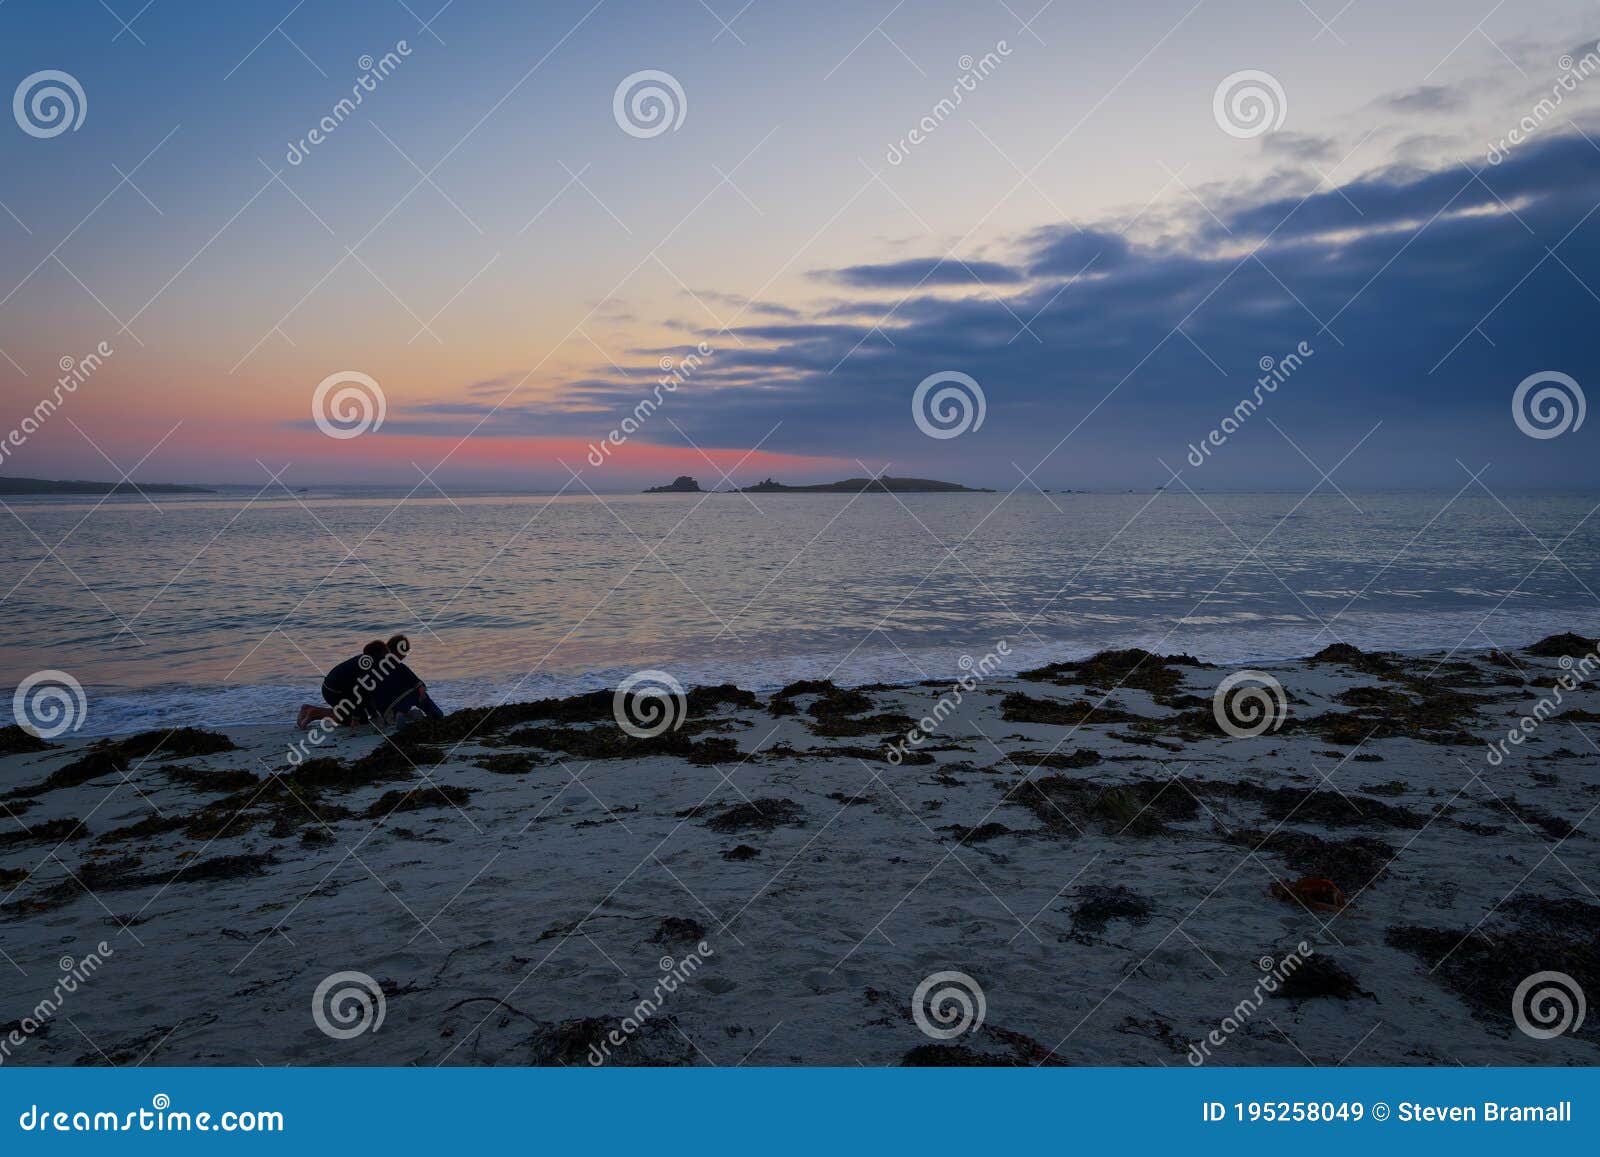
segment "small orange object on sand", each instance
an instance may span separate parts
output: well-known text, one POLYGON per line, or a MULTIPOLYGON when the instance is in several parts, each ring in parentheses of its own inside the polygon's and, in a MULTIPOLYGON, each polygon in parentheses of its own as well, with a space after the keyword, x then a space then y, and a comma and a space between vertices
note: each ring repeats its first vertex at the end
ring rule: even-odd
POLYGON ((1270 894, 1279 899, 1298 902, 1313 910, 1337 912, 1345 908, 1347 901, 1341 890, 1330 879, 1306 876, 1290 885, 1275 882, 1270 889, 1270 894))

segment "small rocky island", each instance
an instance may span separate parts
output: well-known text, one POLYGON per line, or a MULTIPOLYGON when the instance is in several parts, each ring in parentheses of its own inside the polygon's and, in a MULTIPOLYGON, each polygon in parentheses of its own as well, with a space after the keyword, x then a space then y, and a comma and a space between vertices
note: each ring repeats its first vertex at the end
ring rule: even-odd
MULTIPOLYGON (((790 485, 777 482, 770 477, 755 485, 724 491, 731 493, 840 493, 853 494, 867 492, 892 493, 994 493, 991 489, 971 488, 959 484, 927 479, 881 476, 876 478, 859 477, 828 483, 805 485, 790 485)), ((671 493, 704 493, 696 480, 689 476, 679 476, 670 483, 645 490, 646 494, 671 493)))
POLYGON ((701 493, 702 491, 698 483, 692 476, 679 476, 668 484, 647 489, 643 492, 647 494, 660 493, 701 493))
POLYGON ((871 492, 892 493, 992 493, 992 490, 970 488, 960 484, 928 479, 891 477, 886 475, 874 478, 861 477, 814 485, 786 485, 769 478, 760 483, 741 489, 747 493, 853 493, 871 492))

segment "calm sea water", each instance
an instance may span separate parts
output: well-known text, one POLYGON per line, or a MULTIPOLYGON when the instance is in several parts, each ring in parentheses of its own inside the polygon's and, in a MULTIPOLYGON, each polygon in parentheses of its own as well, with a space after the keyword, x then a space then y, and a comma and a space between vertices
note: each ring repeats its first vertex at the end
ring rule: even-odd
POLYGON ((414 665, 448 707, 597 688, 643 666, 665 669, 686 683, 729 679, 757 689, 822 674, 845 680, 946 678, 1005 639, 1015 668, 1117 645, 1142 644, 1227 663, 1306 655, 1335 640, 1399 649, 1514 647, 1560 629, 1600 632, 1600 517, 1587 521, 1597 495, 1501 495, 1506 507, 1481 493, 1375 494, 1301 496, 1288 494, 1167 494, 823 495, 428 498, 326 492, 250 500, 250 495, 94 500, 7 500, 0 567, 5 629, 0 685, 9 688, 44 667, 68 671, 89 690, 88 733, 168 722, 224 723, 285 718, 302 699, 314 699, 321 672, 374 636, 409 632, 414 665))

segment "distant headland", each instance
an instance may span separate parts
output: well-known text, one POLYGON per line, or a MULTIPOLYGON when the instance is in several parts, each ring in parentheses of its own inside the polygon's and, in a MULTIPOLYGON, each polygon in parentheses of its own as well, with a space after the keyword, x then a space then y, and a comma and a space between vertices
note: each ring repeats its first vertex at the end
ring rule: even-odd
MULTIPOLYGON (((791 485, 780 483, 770 478, 751 486, 735 489, 729 492, 750 493, 861 493, 865 492, 900 493, 994 493, 988 489, 967 487, 961 484, 927 479, 882 476, 877 478, 861 477, 827 483, 808 485, 791 485)), ((691 476, 679 476, 672 483, 648 489, 643 493, 704 493, 697 481, 691 476)))
POLYGON ((142 493, 151 494, 211 494, 217 492, 204 487, 175 484, 134 484, 126 482, 111 483, 75 480, 52 480, 16 477, 0 477, 0 495, 12 496, 27 495, 94 495, 98 496, 142 493))

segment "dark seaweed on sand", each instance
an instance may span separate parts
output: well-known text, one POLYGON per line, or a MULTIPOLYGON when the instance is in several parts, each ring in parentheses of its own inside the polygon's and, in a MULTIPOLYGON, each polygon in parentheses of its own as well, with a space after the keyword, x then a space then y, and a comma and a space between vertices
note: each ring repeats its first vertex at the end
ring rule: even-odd
POLYGON ((53 746, 16 724, 0 727, 0 756, 49 750, 53 746))
POLYGON ((1144 723, 1151 722, 1147 718, 1127 712, 1117 707, 1093 703, 1082 699, 1069 702, 1040 698, 1015 691, 1006 694, 1001 701, 1002 719, 1006 721, 1073 727, 1100 724, 1144 723))
POLYGON ((1196 668, 1206 665, 1188 655, 1160 656, 1140 648, 1102 651, 1084 660, 1059 663, 1020 672, 1019 679, 1062 684, 1079 684, 1105 691, 1121 687, 1147 691, 1158 703, 1169 704, 1183 683, 1183 667, 1196 668))
POLYGON ((1347 1001, 1356 995, 1377 1000, 1374 994, 1360 987, 1356 976, 1328 956, 1319 953, 1306 958, 1292 971, 1287 972, 1273 995, 1278 998, 1301 1000, 1328 997, 1347 1001))
POLYGON ((71 817, 33 824, 25 830, 0 832, 0 850, 32 843, 48 843, 57 844, 86 838, 90 833, 80 820, 71 817))
MULTIPOLYGON (((1600 906, 1569 900, 1555 900, 1544 897, 1519 897, 1500 903, 1492 919, 1475 928, 1448 929, 1411 925, 1389 927, 1384 942, 1418 957, 1427 975, 1461 997, 1476 1016, 1511 1028, 1513 998, 1521 982, 1539 972, 1561 972, 1572 978, 1584 992, 1593 993, 1600 984, 1600 906)), ((1591 1015, 1573 1032, 1588 1039, 1600 1036, 1600 1019, 1591 1015)))
POLYGON ((1178 780, 1150 779, 1115 785, 1055 775, 1026 781, 1008 792, 1008 801, 1030 808, 1047 829, 1058 834, 1079 834, 1093 825, 1111 835, 1154 836, 1168 832, 1167 822, 1194 819, 1200 809, 1194 795, 1178 780))
POLYGON ((1310 833, 1292 829, 1280 829, 1269 833, 1248 829, 1238 829, 1224 837, 1228 843, 1281 857, 1295 875, 1319 877, 1331 880, 1349 897, 1353 897, 1382 875, 1397 853, 1391 845, 1379 839, 1363 836, 1340 840, 1328 840, 1310 833))
MULTIPOLYGON (((598 723, 613 720, 616 707, 614 690, 601 690, 573 696, 458 710, 442 719, 426 719, 407 724, 396 733, 396 739, 426 744, 457 744, 487 736, 513 726, 538 722, 560 724, 598 723)), ((698 720, 723 707, 756 708, 760 701, 753 693, 729 683, 715 686, 693 688, 686 693, 686 721, 698 720)))
POLYGON ((407 791, 391 791, 384 794, 368 808, 364 814, 368 819, 381 819, 398 812, 408 812, 434 808, 459 807, 468 801, 472 793, 469 789, 451 785, 420 785, 407 791))
MULTIPOLYGON (((776 798, 760 798, 732 806, 708 819, 707 826, 712 830, 723 834, 746 830, 771 830, 779 826, 796 826, 803 823, 805 816, 804 809, 792 800, 776 798)), ((697 817, 705 809, 691 809, 691 813, 697 817)))
POLYGON ((661 755, 676 756, 700 766, 739 761, 741 754, 737 742, 727 737, 715 736, 695 740, 678 731, 668 731, 658 735, 641 738, 630 735, 614 724, 594 727, 527 727, 511 733, 504 738, 507 744, 563 753, 582 759, 596 760, 640 758, 661 755))
POLYGON ((1123 885, 1087 885, 1077 891, 1078 902, 1072 911, 1073 920, 1072 935, 1080 940, 1086 934, 1101 936, 1111 920, 1123 920, 1137 924, 1145 922, 1153 912, 1153 907, 1148 900, 1123 885))
POLYGON ((1549 636, 1526 648, 1526 653, 1533 656, 1555 658, 1570 657, 1576 660, 1600 647, 1600 640, 1591 639, 1569 632, 1549 636))
POLYGON ((190 727, 180 727, 174 729, 146 731, 120 740, 104 740, 94 745, 80 757, 49 775, 42 782, 13 789, 8 798, 25 798, 37 796, 53 790, 77 786, 103 776, 125 773, 137 763, 158 754, 179 758, 236 750, 234 743, 224 735, 190 727))

